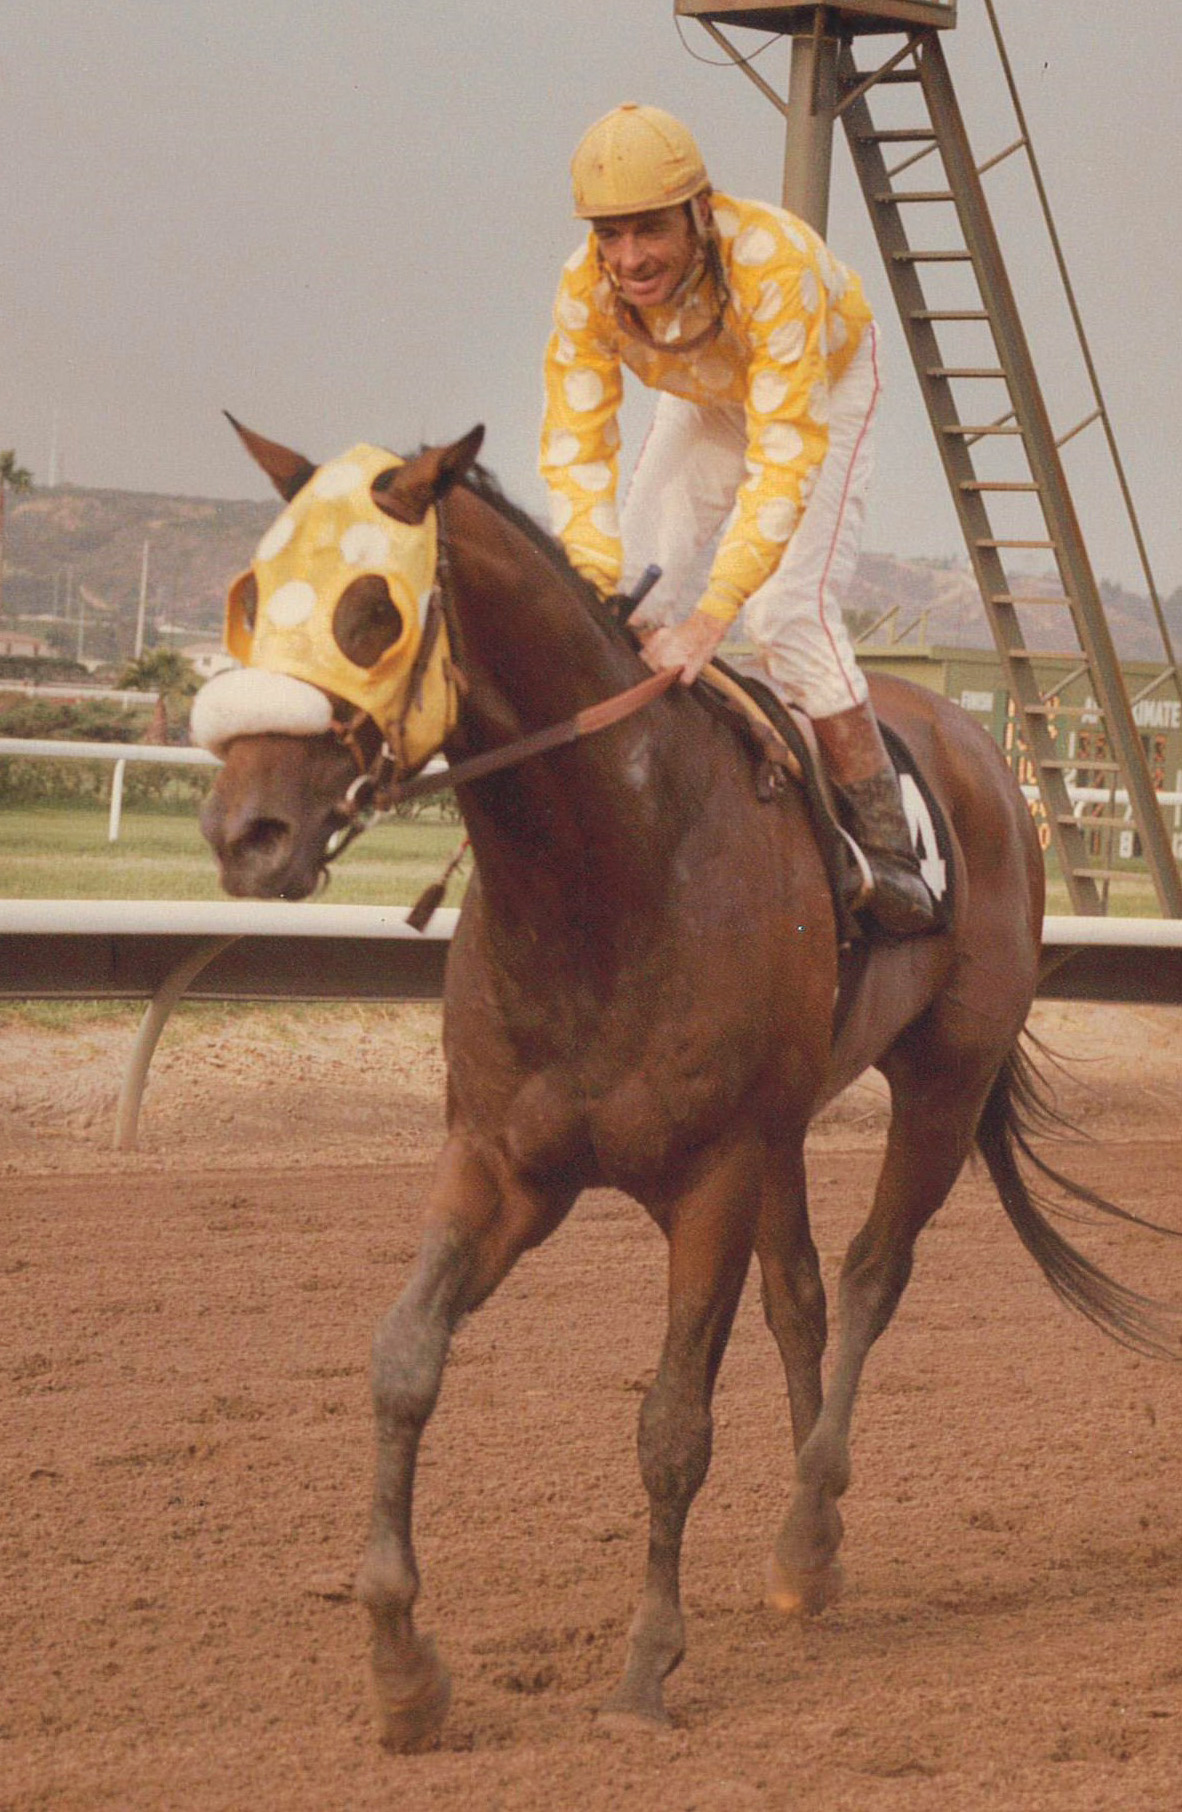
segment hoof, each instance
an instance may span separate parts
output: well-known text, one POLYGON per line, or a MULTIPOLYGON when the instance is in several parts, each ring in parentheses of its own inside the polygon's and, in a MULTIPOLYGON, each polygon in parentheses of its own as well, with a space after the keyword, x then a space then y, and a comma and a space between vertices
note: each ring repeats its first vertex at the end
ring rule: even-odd
POLYGON ((838 1563, 830 1563, 814 1570, 789 1573, 774 1554, 768 1562, 765 1585, 765 1604, 780 1615, 791 1617, 815 1616, 839 1600, 843 1587, 843 1573, 838 1563))
POLYGON ((651 1708, 617 1702, 614 1698, 608 1700, 596 1715, 596 1722, 598 1727, 613 1735, 637 1734, 647 1736, 658 1735, 672 1731, 672 1721, 662 1705, 651 1708))
POLYGON ((641 1684, 626 1678, 604 1702, 597 1715, 597 1723, 606 1730, 618 1733, 636 1732, 650 1734, 671 1729, 671 1721, 665 1708, 660 1684, 641 1684))
POLYGON ((374 1679, 380 1723, 380 1741, 387 1750, 397 1753, 407 1753, 430 1747, 438 1740, 451 1702, 451 1681, 449 1673, 440 1660, 433 1639, 427 1637, 419 1639, 419 1676, 407 1693, 405 1674, 400 1674, 397 1686, 382 1677, 382 1669, 375 1664, 374 1679))

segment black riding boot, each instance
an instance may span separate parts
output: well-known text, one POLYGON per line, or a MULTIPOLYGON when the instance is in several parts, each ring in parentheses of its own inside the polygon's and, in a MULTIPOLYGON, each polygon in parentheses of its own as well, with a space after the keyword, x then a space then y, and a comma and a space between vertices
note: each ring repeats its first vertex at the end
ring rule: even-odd
POLYGON ((922 877, 904 810, 898 781, 870 707, 867 703, 828 718, 814 719, 814 725, 847 830, 866 856, 875 885, 865 908, 884 931, 898 938, 937 930, 940 922, 932 895, 922 877))
POLYGON ((836 789, 846 827, 867 858, 875 884, 866 908, 883 930, 899 938, 935 930, 938 921, 932 896, 922 877, 905 816, 898 781, 892 767, 873 776, 836 789))

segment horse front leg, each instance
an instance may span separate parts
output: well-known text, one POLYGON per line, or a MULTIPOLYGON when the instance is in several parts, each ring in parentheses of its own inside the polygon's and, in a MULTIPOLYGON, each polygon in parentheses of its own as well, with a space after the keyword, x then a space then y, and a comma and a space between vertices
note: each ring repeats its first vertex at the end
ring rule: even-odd
POLYGON ((399 1752, 425 1747, 439 1735, 450 1701, 450 1679, 432 1638, 416 1631, 413 1612, 420 1585, 411 1530, 415 1467, 421 1438, 436 1403, 451 1339, 458 1322, 490 1295, 528 1245, 539 1243, 570 1207, 507 1193, 484 1160, 459 1136, 449 1140, 439 1160, 426 1232, 410 1280, 378 1328, 373 1349, 372 1386, 377 1453, 371 1529, 354 1590, 372 1619, 372 1671, 383 1744, 399 1752))
POLYGON ((684 1657, 684 1621, 680 1600, 680 1559, 684 1528, 692 1502, 707 1474, 712 1444, 712 1394, 751 1256, 759 1198, 759 1156, 751 1148, 732 1149, 693 1190, 680 1198, 662 1222, 669 1244, 669 1316, 657 1375, 641 1406, 638 1437, 639 1462, 650 1505, 649 1547, 641 1599, 630 1630, 628 1655, 623 1680, 602 1708, 603 1719, 668 1724, 662 1684, 684 1657))

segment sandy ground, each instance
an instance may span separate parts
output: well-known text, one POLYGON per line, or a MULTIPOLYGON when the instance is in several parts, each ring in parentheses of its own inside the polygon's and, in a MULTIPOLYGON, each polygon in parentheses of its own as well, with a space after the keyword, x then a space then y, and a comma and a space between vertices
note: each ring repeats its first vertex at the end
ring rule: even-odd
MULTIPOLYGON (((594 1194, 461 1333, 423 1456, 417 1518, 425 1626, 435 1631, 456 1679, 453 1712, 437 1752, 396 1760, 377 1748, 365 1679, 366 1629, 346 1587, 361 1546, 369 1491, 368 1338, 411 1259, 440 1118, 436 1012, 431 1009, 193 1012, 174 1021, 157 1056, 136 1155, 109 1151, 114 1101, 134 1019, 78 1014, 59 1024, 0 1022, 0 1391, 0 1470, 0 1808, 562 1808, 692 1812, 728 1809, 1172 1808, 1182 1801, 1182 1370, 1124 1353, 1056 1305, 980 1174, 967 1174, 923 1241, 911 1289, 869 1367, 856 1428, 843 1604, 810 1625, 784 1625, 761 1607, 763 1562, 786 1500, 791 1468, 782 1375, 750 1284, 720 1381, 714 1465, 691 1520, 684 1570, 690 1649, 668 1692, 675 1725, 667 1737, 608 1736, 593 1715, 618 1673, 643 1558, 644 1502, 634 1456, 635 1414, 661 1342, 664 1276, 661 1239, 624 1197, 594 1194)), ((1058 1158, 1136 1211, 1182 1227, 1182 1011, 1041 1007, 1037 1028, 1075 1064, 1060 1093, 1093 1142, 1058 1158)), ((883 1135, 882 1091, 867 1084, 840 1101, 812 1139, 813 1220, 829 1278, 866 1207, 883 1135)), ((1182 1303, 1182 1249, 1131 1228, 1073 1233, 1107 1269, 1182 1303)))

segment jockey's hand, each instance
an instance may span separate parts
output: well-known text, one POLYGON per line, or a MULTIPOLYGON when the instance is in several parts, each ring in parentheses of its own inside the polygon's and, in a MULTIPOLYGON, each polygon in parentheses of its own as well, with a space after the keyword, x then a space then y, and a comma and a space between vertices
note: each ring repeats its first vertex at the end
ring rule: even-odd
POLYGON ((644 662, 656 672, 670 668, 680 669, 681 684, 688 686, 693 683, 716 652, 726 632, 726 624, 698 610, 679 625, 660 627, 645 637, 641 651, 644 662))

